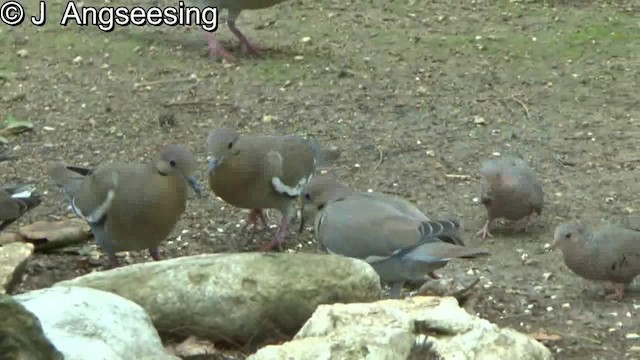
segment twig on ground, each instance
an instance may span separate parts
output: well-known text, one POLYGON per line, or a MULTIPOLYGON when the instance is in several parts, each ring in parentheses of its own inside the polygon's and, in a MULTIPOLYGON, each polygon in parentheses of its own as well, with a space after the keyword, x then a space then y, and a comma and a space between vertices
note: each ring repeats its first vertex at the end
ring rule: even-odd
POLYGON ((194 82, 198 81, 197 77, 191 76, 187 78, 185 78, 165 79, 153 81, 138 83, 134 83, 134 88, 138 89, 137 88, 149 86, 166 84, 170 83, 185 82, 194 82))
POLYGON ((384 155, 380 147, 377 146, 375 147, 379 154, 379 158, 377 164, 374 166, 373 171, 376 171, 380 165, 381 165, 383 161, 384 155))

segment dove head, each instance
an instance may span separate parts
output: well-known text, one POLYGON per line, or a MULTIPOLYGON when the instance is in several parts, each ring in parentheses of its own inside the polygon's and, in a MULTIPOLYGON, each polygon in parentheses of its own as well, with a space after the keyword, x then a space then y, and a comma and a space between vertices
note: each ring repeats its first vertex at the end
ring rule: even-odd
POLYGON ((176 144, 166 146, 159 152, 154 161, 154 165, 159 174, 166 176, 181 176, 193 189, 197 194, 201 194, 202 188, 198 183, 194 176, 197 165, 193 155, 188 149, 181 145, 176 144))
POLYGON ((559 247, 563 250, 572 246, 578 246, 583 239, 585 228, 581 225, 571 224, 567 223, 563 223, 557 227, 554 234, 554 238, 552 244, 552 248, 556 248, 559 247))
POLYGON ((236 145, 239 138, 239 135, 236 130, 229 128, 221 128, 209 133, 207 140, 207 147, 208 153, 211 158, 209 162, 209 173, 213 172, 228 156, 236 151, 236 145))
POLYGON ((305 188, 301 195, 302 221, 301 220, 300 232, 304 227, 305 222, 313 219, 329 202, 337 200, 347 195, 352 192, 352 190, 338 182, 335 178, 328 176, 315 176, 312 180, 305 188))

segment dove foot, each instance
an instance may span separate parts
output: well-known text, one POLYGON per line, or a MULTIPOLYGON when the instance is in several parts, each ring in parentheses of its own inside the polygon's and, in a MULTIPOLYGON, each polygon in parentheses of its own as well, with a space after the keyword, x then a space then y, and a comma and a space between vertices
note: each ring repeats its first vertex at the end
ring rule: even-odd
POLYGON ((263 226, 263 230, 267 228, 267 224, 265 216, 263 210, 259 208, 255 208, 257 209, 251 209, 248 216, 248 220, 245 226, 244 227, 246 230, 250 225, 252 229, 258 229, 259 227, 258 222, 262 222, 263 226))
POLYGON ((624 284, 610 283, 608 287, 609 288, 613 290, 613 293, 607 295, 605 299, 621 301, 624 296, 624 292, 626 285, 624 284))
POLYGON ((227 21, 227 25, 234 35, 239 39, 243 52, 252 54, 260 55, 264 51, 268 50, 268 47, 264 47, 251 42, 247 38, 236 26, 234 21, 227 21))
POLYGON ((474 237, 476 236, 480 236, 482 240, 484 240, 488 237, 493 237, 489 230, 490 221, 487 221, 483 227, 476 233, 475 232, 474 237))
POLYGON ((277 246, 280 248, 282 243, 288 232, 288 228, 289 226, 288 221, 285 220, 285 217, 283 217, 283 220, 280 225, 271 242, 267 244, 260 248, 260 251, 268 251, 277 246))
POLYGON ((235 63, 236 61, 235 57, 225 49, 221 42, 217 39, 216 35, 212 32, 207 32, 206 36, 208 44, 208 52, 210 57, 215 58, 222 58, 228 61, 228 62, 235 63))
POLYGON ((441 279, 442 277, 442 276, 438 274, 434 271, 431 272, 427 275, 433 279, 441 279))
POLYGON ((517 221, 513 224, 512 228, 514 232, 526 232, 528 228, 532 222, 535 217, 535 212, 532 212, 532 213, 521 219, 517 221))

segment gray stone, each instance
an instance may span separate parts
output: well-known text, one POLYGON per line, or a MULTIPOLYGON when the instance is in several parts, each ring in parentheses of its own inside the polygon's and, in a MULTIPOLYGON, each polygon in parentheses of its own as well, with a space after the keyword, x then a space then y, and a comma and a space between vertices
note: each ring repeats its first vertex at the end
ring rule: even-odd
POLYGON ((371 267, 363 261, 334 255, 297 253, 293 254, 240 253, 236 254, 208 254, 133 265, 87 275, 54 285, 75 286, 84 286, 112 292, 131 300, 142 306, 150 315, 157 329, 162 333, 192 335, 215 341, 224 340, 242 344, 279 339, 295 334, 320 304, 325 304, 376 301, 381 295, 379 277, 371 267))
POLYGON ((20 279, 26 262, 34 252, 34 247, 32 244, 19 242, 15 242, 0 246, 0 294, 1 294, 11 291, 13 287, 20 279))
POLYGON ((0 358, 5 359, 53 360, 62 360, 63 356, 47 338, 44 334, 42 326, 37 317, 9 295, 0 294, 0 320, 2 325, 0 327, 0 358))

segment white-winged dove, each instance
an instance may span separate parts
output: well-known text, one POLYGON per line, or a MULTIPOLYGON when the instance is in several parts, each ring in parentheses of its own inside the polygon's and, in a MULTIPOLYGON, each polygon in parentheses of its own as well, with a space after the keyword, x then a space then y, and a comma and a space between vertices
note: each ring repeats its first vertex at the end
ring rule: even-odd
POLYGON ((426 275, 444 266, 453 258, 472 258, 489 254, 487 250, 465 247, 460 237, 460 224, 454 220, 430 220, 416 208, 405 200, 387 194, 355 192, 328 176, 317 176, 303 192, 303 219, 315 218, 314 227, 316 238, 329 252, 365 260, 376 270, 382 281, 391 284, 391 297, 399 297, 406 281, 418 282, 423 281, 426 275))
POLYGON ((158 245, 170 234, 186 207, 188 184, 199 195, 202 190, 194 176, 197 165, 191 152, 182 145, 167 145, 147 164, 128 164, 116 163, 106 164, 94 169, 69 166, 60 161, 50 163, 47 167, 47 172, 58 186, 62 187, 71 204, 74 213, 88 222, 99 245, 107 254, 112 265, 116 265, 115 253, 119 251, 139 250, 147 249, 154 260, 160 260, 158 245))
MULTIPOLYGON (((227 9, 228 13, 226 21, 227 25, 231 31, 239 40, 242 48, 245 52, 257 54, 268 49, 249 41, 245 35, 237 28, 235 23, 237 18, 243 10, 251 10, 269 8, 286 0, 195 0, 195 5, 202 9, 205 7, 216 7, 219 11, 222 9, 227 9)), ((217 37, 216 32, 207 32, 206 37, 208 42, 209 54, 212 57, 221 57, 231 62, 237 61, 224 47, 217 37)))
POLYGON ((544 195, 541 183, 534 172, 524 160, 514 157, 507 157, 502 159, 495 159, 484 161, 481 166, 480 173, 483 179, 480 198, 487 211, 487 220, 484 225, 474 236, 480 235, 483 240, 488 236, 492 236, 489 230, 491 223, 498 218, 505 218, 516 222, 513 227, 515 231, 525 231, 535 214, 541 214, 544 203, 544 195))
POLYGON ((28 211, 38 206, 41 202, 40 197, 32 194, 31 191, 22 191, 22 187, 3 187, 0 191, 0 232, 2 230, 14 222, 28 211))
POLYGON ((215 194, 226 202, 238 208, 251 209, 248 224, 256 225, 258 217, 266 225, 262 209, 266 208, 277 209, 282 215, 280 226, 270 243, 262 247, 262 251, 270 249, 283 241, 288 231, 291 221, 295 215, 295 204, 305 185, 310 182, 318 165, 320 152, 317 144, 296 136, 239 135, 235 129, 221 128, 210 133, 208 137, 208 150, 211 157, 209 164, 209 187, 215 194))
POLYGON ((554 248, 559 247, 562 251, 565 263, 569 269, 578 275, 586 279, 593 280, 606 281, 609 289, 614 291, 606 297, 621 300, 625 289, 640 273, 640 232, 612 225, 605 226, 593 232, 583 225, 563 223, 556 228, 552 245, 554 248))

